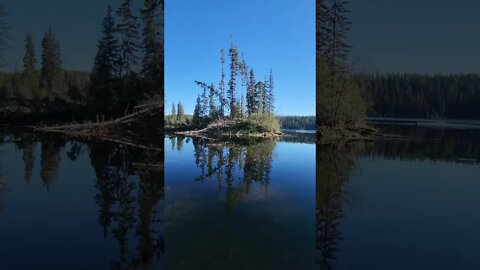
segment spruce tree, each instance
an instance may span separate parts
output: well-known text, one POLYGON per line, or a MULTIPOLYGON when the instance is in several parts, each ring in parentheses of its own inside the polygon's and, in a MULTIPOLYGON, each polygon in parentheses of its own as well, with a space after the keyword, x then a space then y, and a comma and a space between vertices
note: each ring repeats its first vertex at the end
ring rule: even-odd
POLYGON ((218 97, 220 105, 219 108, 219 115, 224 118, 226 104, 225 91, 225 72, 224 68, 225 60, 225 54, 224 49, 221 49, 221 70, 222 68, 221 75, 221 80, 219 86, 219 90, 218 97))
POLYGON ((229 83, 228 96, 230 108, 230 117, 233 118, 237 116, 238 114, 237 104, 236 99, 236 78, 238 74, 239 69, 238 50, 235 44, 232 43, 230 49, 229 48, 230 64, 230 78, 229 83))
POLYGON ((118 94, 115 88, 115 84, 118 73, 119 53, 119 47, 117 37, 116 39, 115 23, 112 12, 111 6, 108 6, 106 15, 103 20, 102 26, 103 28, 102 32, 103 36, 99 41, 97 47, 97 52, 94 63, 94 67, 91 76, 91 97, 98 111, 103 112, 107 111, 111 113, 118 99, 118 94))
POLYGON ((41 84, 45 91, 47 96, 54 97, 60 97, 64 94, 63 83, 62 64, 60 52, 60 47, 58 42, 55 37, 51 28, 51 26, 43 37, 42 42, 42 56, 41 79, 41 84))
POLYGON ((274 102, 275 104, 274 88, 274 84, 273 73, 271 69, 270 68, 270 72, 269 76, 267 84, 266 82, 267 88, 267 102, 268 106, 267 107, 267 111, 272 114, 274 113, 275 107, 274 102))
POLYGON ((138 27, 139 29, 138 17, 135 16, 132 9, 132 0, 123 0, 122 4, 117 10, 117 14, 120 18, 120 21, 117 27, 118 32, 120 35, 121 44, 120 47, 120 54, 121 58, 119 67, 119 71, 120 77, 129 77, 134 71, 139 61, 139 57, 137 54, 140 47, 139 40, 140 40, 138 27))
POLYGON ((193 115, 192 122, 195 127, 199 127, 201 124, 201 102, 200 95, 197 95, 196 103, 193 115))
POLYGON ((215 86, 212 82, 209 88, 209 117, 213 119, 216 115, 217 111, 216 113, 215 95, 215 86))
POLYGON ((203 90, 201 104, 201 116, 208 116, 208 102, 207 95, 206 91, 207 87, 204 87, 203 90))
POLYGON ((40 99, 38 76, 37 78, 36 61, 35 53, 32 35, 28 32, 25 39, 25 55, 23 59, 23 72, 22 76, 23 86, 22 96, 25 98, 33 98, 40 99))
POLYGON ((145 84, 146 90, 145 94, 150 95, 158 95, 163 97, 164 72, 163 37, 163 24, 164 0, 144 0, 144 7, 141 11, 144 27, 142 34, 143 34, 143 42, 144 54, 142 64, 142 73, 145 84))
POLYGON ((350 28, 351 23, 348 18, 350 12, 348 8, 349 0, 333 0, 331 7, 326 12, 327 27, 324 31, 327 33, 326 37, 330 39, 327 49, 327 60, 333 73, 345 71, 347 63, 347 59, 350 46, 347 41, 346 34, 350 28))
POLYGON ((185 121, 184 109, 182 104, 183 103, 179 102, 177 108, 177 119, 179 123, 184 123, 185 121))
POLYGON ((175 105, 173 102, 172 105, 171 114, 172 118, 176 118, 176 110, 175 105))
POLYGON ((256 83, 255 78, 254 71, 252 68, 249 73, 249 79, 247 85, 247 95, 246 100, 247 112, 249 116, 253 115, 256 111, 257 110, 256 99, 256 94, 255 87, 256 83))

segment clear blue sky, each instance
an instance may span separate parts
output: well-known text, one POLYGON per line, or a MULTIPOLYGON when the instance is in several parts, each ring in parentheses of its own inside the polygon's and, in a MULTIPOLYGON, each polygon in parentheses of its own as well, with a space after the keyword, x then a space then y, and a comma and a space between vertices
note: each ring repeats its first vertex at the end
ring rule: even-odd
POLYGON ((22 60, 25 48, 24 41, 27 30, 32 33, 36 49, 37 62, 40 62, 40 46, 43 35, 48 29, 50 25, 60 44, 64 68, 76 70, 90 71, 93 65, 93 60, 96 50, 96 45, 101 33, 101 26, 102 20, 106 13, 107 5, 111 4, 115 10, 119 6, 120 0, 84 0, 80 1, 62 0, 3 0, 6 12, 6 21, 8 25, 11 38, 9 46, 6 52, 7 70, 11 71, 16 68, 21 70, 23 65, 22 60))
POLYGON ((228 50, 231 36, 243 54, 248 65, 254 68, 257 79, 263 79, 271 67, 274 73, 276 101, 276 113, 280 115, 315 115, 315 0, 300 0, 296 1, 286 0, 210 0, 206 1, 188 0, 167 0, 165 4, 165 80, 166 114, 170 114, 172 102, 182 102, 188 115, 193 113, 196 98, 201 89, 194 84, 195 80, 214 83, 218 86, 221 74, 220 53, 221 48, 228 50))
POLYGON ((353 23, 349 34, 350 42, 353 46, 351 57, 358 69, 365 71, 394 72, 447 73, 472 72, 480 72, 480 1, 476 0, 362 0, 360 1, 351 1, 351 17, 353 23))

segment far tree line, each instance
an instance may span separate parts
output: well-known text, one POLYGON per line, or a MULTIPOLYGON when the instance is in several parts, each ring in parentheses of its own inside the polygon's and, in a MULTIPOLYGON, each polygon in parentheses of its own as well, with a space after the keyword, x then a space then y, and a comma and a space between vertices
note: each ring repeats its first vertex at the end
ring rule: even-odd
POLYGON ((411 74, 391 73, 389 74, 361 74, 357 76, 358 80, 361 84, 369 101, 368 116, 395 117, 445 118, 475 119, 480 119, 480 74, 452 74, 448 75, 444 74, 431 75, 427 74, 411 74))
POLYGON ((60 103, 63 109, 74 114, 72 109, 80 107, 85 111, 110 117, 118 116, 130 110, 136 105, 144 100, 155 98, 163 101, 163 84, 164 80, 163 63, 163 0, 145 0, 142 8, 138 11, 133 8, 133 0, 123 0, 115 10, 109 5, 102 23, 102 36, 98 43, 93 67, 90 73, 64 70, 60 43, 51 27, 44 34, 41 43, 40 64, 39 68, 33 37, 31 33, 27 33, 25 39, 25 54, 23 58, 23 70, 10 73, 2 73, 0 77, 0 106, 3 110, 33 112, 55 110, 60 103))

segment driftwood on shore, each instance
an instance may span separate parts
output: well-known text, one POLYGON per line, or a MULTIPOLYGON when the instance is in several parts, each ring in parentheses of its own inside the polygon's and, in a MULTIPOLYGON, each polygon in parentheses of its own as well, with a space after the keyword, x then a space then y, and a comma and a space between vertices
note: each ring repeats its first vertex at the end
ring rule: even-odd
POLYGON ((263 138, 272 137, 277 137, 283 134, 280 132, 258 132, 252 133, 243 131, 235 128, 236 125, 241 124, 241 121, 233 119, 222 119, 211 123, 204 128, 196 130, 185 131, 181 131, 173 132, 174 134, 179 135, 194 137, 198 137, 208 139, 212 139, 212 137, 223 136, 236 137, 238 138, 247 136, 250 137, 265 137, 263 138))
POLYGON ((163 102, 156 101, 143 104, 134 108, 134 112, 124 116, 112 120, 81 123, 76 123, 64 125, 48 126, 37 126, 32 128, 36 132, 59 133, 71 137, 93 140, 108 141, 148 150, 163 151, 160 147, 145 143, 144 137, 148 134, 156 134, 160 130, 157 126, 162 124, 159 119, 163 119, 163 102), (158 121, 158 123, 153 123, 153 121, 158 121), (152 123, 155 126, 151 127, 152 123))

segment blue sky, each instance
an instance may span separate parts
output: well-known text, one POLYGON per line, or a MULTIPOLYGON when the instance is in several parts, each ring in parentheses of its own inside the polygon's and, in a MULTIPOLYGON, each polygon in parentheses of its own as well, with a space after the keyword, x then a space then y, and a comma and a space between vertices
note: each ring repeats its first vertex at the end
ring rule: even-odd
MULTIPOLYGON (((263 79, 272 68, 274 74, 276 101, 276 113, 280 115, 315 115, 315 0, 290 1, 286 0, 211 0, 205 1, 183 0, 167 0, 165 4, 165 81, 166 113, 170 113, 172 103, 181 101, 185 108, 186 113, 193 113, 196 97, 200 90, 195 84, 195 80, 218 84, 221 76, 220 51, 223 47, 228 52, 231 36, 244 56, 245 60, 255 71, 256 79, 263 79)), ((226 80, 230 79, 227 71, 226 80)))
POLYGON ((349 35, 350 42, 353 46, 351 57, 357 69, 362 71, 438 73, 467 73, 480 71, 480 1, 473 0, 362 0, 360 1, 351 1, 351 14, 352 26, 349 35))

